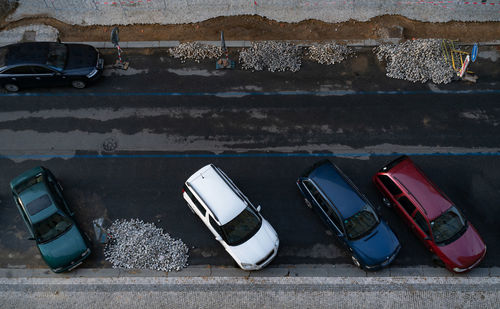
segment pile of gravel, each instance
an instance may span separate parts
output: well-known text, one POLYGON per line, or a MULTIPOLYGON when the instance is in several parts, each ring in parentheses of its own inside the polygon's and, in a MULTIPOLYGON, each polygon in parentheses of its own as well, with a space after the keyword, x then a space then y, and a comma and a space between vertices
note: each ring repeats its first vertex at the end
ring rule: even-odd
POLYGON ((187 266, 188 254, 188 247, 179 239, 175 240, 167 233, 165 234, 161 228, 157 228, 153 223, 145 223, 140 219, 122 220, 114 221, 107 231, 111 238, 105 248, 104 253, 106 260, 112 263, 113 268, 142 269, 148 269, 162 271, 170 271, 174 270, 178 271, 187 266))
POLYGON ((310 59, 321 64, 329 65, 342 62, 349 56, 354 54, 354 51, 350 48, 344 45, 340 45, 333 43, 328 43, 324 44, 315 44, 309 47, 307 51, 307 54, 310 59))
POLYGON ((387 72, 386 75, 393 78, 406 80, 414 82, 420 82, 424 83, 430 80, 434 83, 438 84, 451 82, 456 75, 451 65, 444 60, 441 50, 441 40, 437 39, 419 39, 415 40, 410 40, 398 45, 385 44, 373 49, 380 61, 384 59, 388 62, 386 68, 387 72))
POLYGON ((169 54, 175 58, 180 58, 182 63, 188 59, 192 59, 199 63, 203 59, 215 59, 220 58, 223 53, 221 47, 210 45, 201 44, 197 42, 191 42, 187 43, 181 43, 178 47, 169 49, 169 54))
POLYGON ((261 42, 253 42, 251 48, 248 48, 241 51, 239 56, 239 60, 243 68, 253 70, 260 71, 266 69, 271 72, 282 71, 290 71, 295 72, 299 70, 301 66, 301 57, 302 51, 300 47, 291 43, 274 41, 265 41, 261 42))

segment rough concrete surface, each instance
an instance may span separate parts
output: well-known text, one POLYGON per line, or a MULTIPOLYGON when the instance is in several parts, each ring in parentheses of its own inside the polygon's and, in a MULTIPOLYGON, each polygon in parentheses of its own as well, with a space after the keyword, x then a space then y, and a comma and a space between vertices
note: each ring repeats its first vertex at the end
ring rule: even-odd
POLYGON ((236 0, 228 2, 221 0, 190 0, 184 1, 176 0, 172 1, 160 0, 135 0, 131 1, 83 0, 78 2, 67 0, 20 0, 18 9, 10 16, 8 20, 17 20, 28 16, 41 15, 52 17, 70 24, 84 25, 145 24, 179 24, 197 22, 220 16, 257 15, 284 22, 299 22, 304 20, 313 19, 333 23, 351 20, 366 21, 376 16, 383 15, 401 15, 415 20, 433 22, 464 21, 500 21, 500 3, 493 0, 489 0, 482 2, 470 2, 462 0, 439 1, 397 0, 320 1, 316 0, 309 1, 305 0, 286 1, 280 0, 260 1, 236 0))

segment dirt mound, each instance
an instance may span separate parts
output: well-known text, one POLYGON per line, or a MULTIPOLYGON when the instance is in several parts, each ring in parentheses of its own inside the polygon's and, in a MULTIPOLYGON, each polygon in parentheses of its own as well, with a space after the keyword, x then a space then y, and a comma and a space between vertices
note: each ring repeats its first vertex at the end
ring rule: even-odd
MULTIPOLYGON (((202 40, 219 40, 220 36, 219 31, 224 30, 225 40, 296 40, 317 42, 334 40, 345 41, 350 41, 372 39, 386 39, 390 37, 398 37, 403 39, 414 38, 440 38, 457 39, 463 42, 485 42, 499 39, 500 27, 500 22, 467 23, 463 22, 433 23, 419 22, 399 16, 393 16, 387 15, 374 18, 366 22, 351 21, 333 24, 314 20, 309 20, 296 23, 287 23, 279 22, 258 16, 244 16, 219 17, 197 23, 174 25, 142 25, 120 26, 120 40, 128 41, 177 40, 183 42, 202 40)), ((66 24, 54 19, 40 16, 28 18, 15 22, 0 24, 0 30, 28 24, 39 23, 55 26, 60 32, 62 41, 109 41, 112 26, 76 26, 66 24)))

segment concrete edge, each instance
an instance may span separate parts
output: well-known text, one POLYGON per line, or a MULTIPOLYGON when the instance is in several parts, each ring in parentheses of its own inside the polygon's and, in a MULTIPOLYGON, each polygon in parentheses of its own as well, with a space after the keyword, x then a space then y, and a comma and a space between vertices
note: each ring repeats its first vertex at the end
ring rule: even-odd
POLYGON ((298 278, 368 278, 430 278, 500 278, 500 267, 482 268, 476 268, 466 274, 454 274, 443 268, 425 266, 399 267, 391 267, 375 272, 367 272, 350 265, 304 265, 282 266, 271 266, 259 271, 251 272, 232 267, 201 265, 199 266, 190 266, 178 272, 165 272, 150 270, 109 269, 83 268, 78 268, 68 273, 56 274, 47 269, 36 268, 30 269, 0 268, 0 278, 8 279, 21 278, 105 278, 113 277, 120 278, 146 277, 151 278, 157 277, 180 278, 235 278, 250 279, 283 277, 298 278))
MULTIPOLYGON (((173 48, 179 46, 180 41, 124 41, 119 43, 121 48, 173 48)), ((397 39, 377 40, 368 39, 370 40, 336 41, 332 41, 352 47, 373 47, 388 43, 392 44, 396 44, 401 40, 397 39)), ((226 46, 229 48, 246 48, 251 47, 253 41, 226 41, 226 46)), ((91 45, 97 48, 114 48, 114 46, 111 42, 99 41, 91 41, 87 42, 65 42, 68 43, 81 43, 91 45)), ((496 41, 480 42, 477 44, 480 46, 491 46, 500 45, 500 40, 494 40, 496 41)), ((299 41, 289 41, 285 40, 285 42, 291 42, 303 47, 311 46, 315 42, 299 41)), ((195 41, 199 43, 210 45, 220 46, 220 41, 195 41)), ((0 41, 0 47, 16 43, 18 42, 4 42, 0 41)), ((475 42, 464 42, 457 45, 466 46, 473 45, 475 42)))

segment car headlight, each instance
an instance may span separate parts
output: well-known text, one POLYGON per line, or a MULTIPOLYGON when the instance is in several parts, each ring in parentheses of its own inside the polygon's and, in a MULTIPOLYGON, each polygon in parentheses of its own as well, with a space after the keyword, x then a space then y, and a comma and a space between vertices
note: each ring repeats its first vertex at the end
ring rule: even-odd
POLYGON ((469 269, 463 269, 456 267, 452 269, 454 270, 452 271, 459 273, 467 271, 469 269))
POLYGON ((241 265, 243 268, 247 268, 254 267, 254 264, 246 263, 241 263, 241 265))
POLYGON ((98 73, 98 69, 96 68, 94 68, 94 70, 85 76, 88 78, 91 78, 97 74, 98 73))

